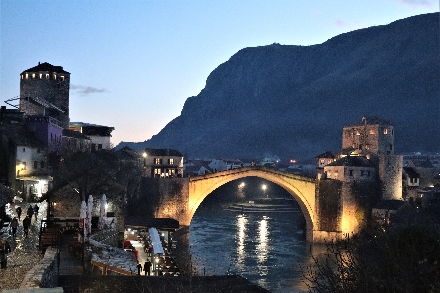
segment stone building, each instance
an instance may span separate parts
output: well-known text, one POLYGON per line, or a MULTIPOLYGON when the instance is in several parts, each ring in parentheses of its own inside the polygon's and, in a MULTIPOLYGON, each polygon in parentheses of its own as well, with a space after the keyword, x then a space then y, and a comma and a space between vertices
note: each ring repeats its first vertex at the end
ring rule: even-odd
POLYGON ((108 150, 112 148, 110 143, 111 133, 114 129, 114 127, 105 126, 87 123, 81 122, 73 122, 69 124, 69 130, 75 131, 79 132, 91 139, 91 151, 108 150))
POLYGON ((22 72, 20 76, 20 98, 19 109, 28 115, 49 116, 60 121, 62 128, 68 128, 69 120, 69 100, 70 78, 70 73, 64 70, 62 66, 55 66, 46 62, 40 63, 36 66, 22 72))
POLYGON ((144 171, 143 177, 153 177, 157 178, 164 177, 183 177, 183 155, 179 151, 171 149, 158 149, 146 148, 143 153, 144 161, 143 165, 144 171))

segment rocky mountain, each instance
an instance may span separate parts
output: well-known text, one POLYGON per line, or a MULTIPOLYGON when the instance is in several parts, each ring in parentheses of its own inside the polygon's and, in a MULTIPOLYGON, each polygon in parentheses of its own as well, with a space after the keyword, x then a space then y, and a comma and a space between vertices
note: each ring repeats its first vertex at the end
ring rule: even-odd
POLYGON ((266 154, 276 155, 283 159, 309 159, 328 150, 332 151, 341 149, 342 128, 365 116, 379 116, 393 123, 395 131, 395 153, 411 151, 440 151, 440 63, 439 12, 402 19, 387 25, 366 28, 339 35, 321 44, 309 46, 282 45, 278 44, 242 49, 214 70, 207 79, 205 88, 196 96, 189 97, 184 104, 181 114, 170 122, 156 135, 146 141, 137 143, 121 142, 118 147, 128 146, 137 150, 145 148, 172 148, 180 150, 186 157, 235 157, 242 158, 261 157, 266 154))

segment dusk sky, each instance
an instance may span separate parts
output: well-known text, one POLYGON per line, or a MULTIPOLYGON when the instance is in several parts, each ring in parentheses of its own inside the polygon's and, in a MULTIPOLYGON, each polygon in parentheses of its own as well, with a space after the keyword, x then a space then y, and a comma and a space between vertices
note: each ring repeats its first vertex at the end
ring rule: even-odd
POLYGON ((198 95, 204 87, 207 77, 214 69, 242 48, 268 45, 275 42, 284 45, 308 45, 319 44, 342 33, 377 25, 383 25, 411 16, 439 11, 439 0, 340 0, 336 1, 320 0, 311 1, 301 0, 225 0, 219 1, 185 0, 102 1, 98 0, 80 1, 34 0, 30 1, 12 0, 0 0, 1 28, 0 69, 0 104, 9 108, 3 101, 19 96, 19 74, 43 61, 58 66, 71 73, 70 106, 70 118, 72 122, 86 122, 114 127, 112 142, 115 146, 121 141, 143 141, 158 133, 166 124, 179 115, 187 97, 198 95))

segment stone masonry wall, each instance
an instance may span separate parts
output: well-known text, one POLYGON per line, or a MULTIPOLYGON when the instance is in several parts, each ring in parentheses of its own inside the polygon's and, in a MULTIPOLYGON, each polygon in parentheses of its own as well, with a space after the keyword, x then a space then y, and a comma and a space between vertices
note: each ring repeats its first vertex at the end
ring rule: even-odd
POLYGON ((387 200, 393 199, 396 200, 402 200, 402 175, 403 163, 402 156, 394 155, 379 155, 379 177, 381 184, 382 199, 387 200))
POLYGON ((57 274, 57 252, 56 248, 51 247, 46 250, 44 257, 39 264, 35 265, 26 275, 19 289, 45 288, 52 288, 58 285, 57 274))

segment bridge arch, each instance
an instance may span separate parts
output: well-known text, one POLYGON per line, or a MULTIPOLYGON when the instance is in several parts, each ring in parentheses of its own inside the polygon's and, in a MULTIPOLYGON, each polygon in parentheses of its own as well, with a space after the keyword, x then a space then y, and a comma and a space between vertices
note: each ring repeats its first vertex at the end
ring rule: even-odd
POLYGON ((198 207, 209 194, 219 187, 225 184, 238 179, 246 177, 258 177, 274 183, 285 189, 298 203, 306 221, 306 230, 307 240, 312 241, 313 237, 313 232, 316 228, 317 220, 315 205, 315 179, 313 179, 284 172, 275 169, 259 166, 251 166, 198 176, 191 177, 189 181, 189 195, 187 219, 185 225, 189 225, 198 207))

